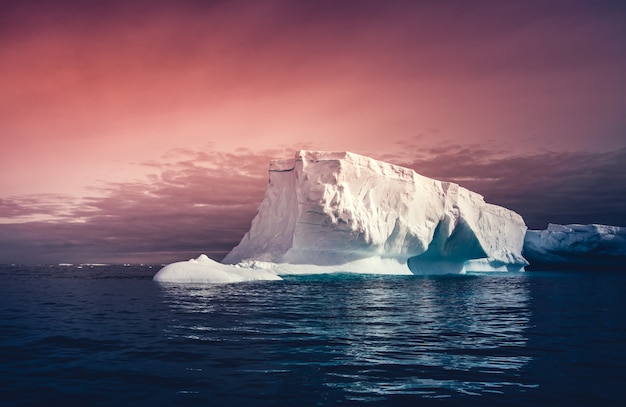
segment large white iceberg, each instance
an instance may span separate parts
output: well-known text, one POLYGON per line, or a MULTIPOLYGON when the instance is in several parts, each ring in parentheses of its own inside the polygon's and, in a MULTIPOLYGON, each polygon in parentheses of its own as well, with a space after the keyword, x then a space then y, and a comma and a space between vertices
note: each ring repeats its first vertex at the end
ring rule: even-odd
POLYGON ((622 227, 594 224, 587 225, 573 224, 566 225, 550 224, 546 230, 529 230, 526 234, 523 253, 534 268, 544 268, 548 269, 559 268, 576 268, 593 266, 595 268, 615 268, 626 269, 626 228, 622 227))
POLYGON ((198 259, 166 265, 153 278, 161 282, 192 282, 222 283, 243 281, 281 279, 277 275, 340 272, 391 274, 413 274, 460 273, 468 271, 520 271, 528 264, 521 254, 526 226, 521 216, 505 208, 485 203, 482 196, 453 183, 434 180, 420 175, 412 170, 348 152, 299 151, 294 159, 270 162, 268 189, 249 230, 242 240, 224 259, 224 265, 200 255, 198 259))
POLYGON ((485 203, 483 197, 454 183, 438 181, 420 175, 412 170, 348 152, 299 151, 294 159, 270 162, 269 184, 263 201, 249 231, 242 240, 224 259, 226 263, 268 268, 279 274, 335 272, 388 273, 394 274, 429 273, 458 273, 467 271, 522 270, 527 263, 521 254, 526 226, 521 216, 505 208, 485 203))

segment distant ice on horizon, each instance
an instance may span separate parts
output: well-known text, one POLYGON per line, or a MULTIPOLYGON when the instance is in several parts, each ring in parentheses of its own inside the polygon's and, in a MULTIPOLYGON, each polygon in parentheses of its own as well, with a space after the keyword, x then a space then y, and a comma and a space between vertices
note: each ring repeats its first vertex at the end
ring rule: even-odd
POLYGON ((595 269, 602 268, 616 269, 617 268, 626 270, 626 228, 622 227, 596 224, 583 225, 579 224, 560 225, 556 224, 550 224, 546 230, 530 230, 526 233, 523 254, 535 268, 557 269, 562 268, 576 268, 593 266, 595 269))

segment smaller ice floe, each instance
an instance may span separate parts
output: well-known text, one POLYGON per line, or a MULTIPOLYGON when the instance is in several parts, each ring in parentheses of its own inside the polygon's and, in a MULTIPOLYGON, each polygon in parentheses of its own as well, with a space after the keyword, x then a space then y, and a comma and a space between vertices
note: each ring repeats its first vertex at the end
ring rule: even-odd
POLYGON ((231 265, 225 265, 215 261, 202 254, 198 258, 166 265, 154 276, 153 281, 169 283, 230 283, 260 280, 280 280, 282 279, 270 270, 257 268, 248 268, 231 265))
POLYGON ((566 225, 550 224, 546 230, 530 230, 526 232, 523 255, 530 261, 532 268, 539 269, 583 268, 604 269, 626 269, 626 228, 615 226, 592 224, 588 225, 572 224, 566 225))

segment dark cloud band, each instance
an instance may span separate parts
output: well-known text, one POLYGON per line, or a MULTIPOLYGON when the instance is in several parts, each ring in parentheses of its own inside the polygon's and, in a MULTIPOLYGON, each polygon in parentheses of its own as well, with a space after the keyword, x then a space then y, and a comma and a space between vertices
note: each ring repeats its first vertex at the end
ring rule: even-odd
MULTIPOLYGON (((293 152, 282 150, 266 151, 258 153, 242 150, 236 153, 200 152, 182 150, 177 152, 178 161, 146 163, 157 171, 147 181, 109 184, 101 189, 101 196, 86 197, 78 202, 67 197, 46 195, 37 197, 2 199, 0 203, 4 220, 0 227, 0 263, 113 262, 161 263, 181 260, 204 252, 219 260, 239 241, 247 230, 262 199, 267 180, 268 159, 289 157, 293 152), (18 223, 24 216, 45 215, 50 219, 18 223)), ((409 162, 400 158, 385 157, 393 162, 407 166, 426 176, 455 182, 484 195, 487 201, 508 207, 520 213, 531 228, 543 228, 549 223, 601 223, 626 226, 626 167, 626 148, 610 152, 545 152, 522 156, 510 156, 481 147, 446 146, 441 148, 420 151, 420 158, 409 162)))

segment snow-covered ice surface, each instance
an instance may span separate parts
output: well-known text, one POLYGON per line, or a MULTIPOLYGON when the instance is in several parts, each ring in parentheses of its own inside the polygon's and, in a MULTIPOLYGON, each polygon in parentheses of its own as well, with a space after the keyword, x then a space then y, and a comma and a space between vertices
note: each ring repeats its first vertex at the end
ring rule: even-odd
POLYGON ((550 224, 546 230, 529 230, 526 234, 523 253, 534 268, 565 268, 594 266, 598 268, 613 268, 626 269, 626 228, 622 227, 594 224, 587 225, 573 224, 566 225, 550 224))
POLYGON ((167 283, 229 283, 259 280, 280 280, 281 278, 274 273, 263 269, 244 268, 236 266, 222 264, 213 260, 202 254, 196 259, 169 264, 162 268, 153 278, 155 281, 167 283))
POLYGON ((267 268, 278 274, 346 272, 405 274, 461 273, 467 271, 487 271, 522 270, 527 263, 521 254, 526 226, 521 216, 510 210, 486 203, 482 196, 452 183, 434 180, 420 175, 412 170, 348 152, 299 151, 294 159, 270 162, 269 184, 263 201, 249 231, 238 245, 224 258, 224 263, 267 268))

